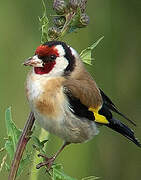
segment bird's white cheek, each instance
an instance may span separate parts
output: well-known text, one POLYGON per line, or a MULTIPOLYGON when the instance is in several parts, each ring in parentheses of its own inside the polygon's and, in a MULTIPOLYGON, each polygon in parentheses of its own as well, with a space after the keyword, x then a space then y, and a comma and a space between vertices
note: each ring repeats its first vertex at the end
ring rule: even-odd
POLYGON ((69 64, 67 59, 64 57, 58 57, 56 60, 56 66, 55 64, 56 69, 61 70, 59 71, 64 71, 68 65, 69 64))
POLYGON ((64 57, 57 57, 56 59, 56 63, 54 67, 50 73, 48 73, 48 76, 51 76, 49 77, 54 76, 59 76, 63 75, 64 71, 68 65, 69 64, 67 59, 64 57))

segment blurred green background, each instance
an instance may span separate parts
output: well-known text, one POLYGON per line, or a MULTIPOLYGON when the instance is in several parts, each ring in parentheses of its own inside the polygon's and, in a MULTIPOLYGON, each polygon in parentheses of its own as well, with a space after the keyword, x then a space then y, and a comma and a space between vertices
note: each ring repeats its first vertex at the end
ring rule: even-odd
MULTIPOLYGON (((136 121, 137 125, 135 132, 139 139, 141 139, 141 121, 140 117, 141 107, 141 79, 140 81, 141 71, 141 1, 137 0, 94 0, 88 2, 88 6, 87 11, 90 17, 90 25, 86 28, 79 31, 79 33, 75 33, 66 37, 66 41, 79 52, 91 44, 100 37, 104 35, 104 39, 92 53, 95 59, 92 73, 96 80, 98 85, 109 95, 122 112, 123 112, 136 121)), ((36 48, 40 43, 40 36, 38 18, 42 13, 42 7, 41 0, 36 1, 30 0, 18 1, 20 0, 7 0, 0 3, 0 129, 0 148, 4 143, 3 137, 6 137, 6 130, 4 122, 4 112, 7 107, 12 106, 13 119, 19 128, 23 128, 25 122, 30 111, 24 93, 24 84, 28 70, 21 65, 24 60, 33 54, 36 48)), ((139 180, 141 167, 141 149, 140 149, 120 135, 105 127, 101 127, 101 133, 89 142, 84 144, 71 145, 67 148, 64 151, 56 161, 62 163, 67 174, 80 179, 83 177, 93 175, 101 177, 102 180, 139 180)), ((53 154, 63 142, 58 138, 51 136, 48 146, 48 153, 53 154)), ((1 180, 7 180, 7 172, 3 171, 0 175, 1 180)), ((46 0, 48 14, 50 14, 50 9, 52 1, 46 0)), ((18 180, 24 180, 29 178, 27 171, 18 180)), ((45 174, 43 170, 40 175, 39 179, 45 179, 45 174)), ((0 154, 0 159, 2 158, 3 154, 0 154)))

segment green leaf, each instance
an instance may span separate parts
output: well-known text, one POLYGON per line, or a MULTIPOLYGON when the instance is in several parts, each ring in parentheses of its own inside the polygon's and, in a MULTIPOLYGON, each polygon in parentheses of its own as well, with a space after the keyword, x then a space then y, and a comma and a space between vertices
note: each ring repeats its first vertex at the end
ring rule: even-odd
MULTIPOLYGON (((14 156, 15 150, 16 152, 16 148, 18 141, 18 140, 22 132, 20 129, 18 129, 12 120, 11 109, 11 107, 7 109, 5 113, 5 120, 7 131, 7 133, 8 137, 5 143, 5 148, 10 158, 10 161, 12 161, 14 156)), ((26 157, 21 159, 20 165, 18 171, 17 176, 18 176, 22 173, 23 169, 27 166, 28 163, 29 165, 29 158, 26 153, 26 157)), ((9 164, 5 163, 7 170, 9 170, 9 164)))
POLYGON ((100 177, 90 176, 88 177, 82 178, 82 180, 95 180, 100 179, 100 177))
POLYGON ((5 148, 9 156, 11 161, 12 161, 14 154, 14 147, 12 141, 12 140, 9 136, 8 140, 6 140, 5 144, 5 148))
POLYGON ((31 161, 29 156, 30 156, 32 155, 27 155, 27 152, 25 157, 22 157, 21 161, 20 162, 19 169, 18 167, 17 177, 21 175, 21 174, 24 170, 25 168, 26 170, 27 166, 30 166, 31 161))
POLYGON ((45 154, 45 152, 43 148, 44 148, 46 142, 47 144, 48 140, 46 140, 40 141, 36 136, 32 136, 33 142, 34 142, 33 147, 38 151, 41 153, 45 154))
POLYGON ((7 151, 9 155, 11 160, 13 159, 14 154, 16 150, 16 146, 18 142, 19 136, 20 136, 22 131, 19 129, 17 129, 17 128, 12 120, 11 111, 11 107, 7 109, 5 113, 5 120, 7 131, 8 139, 6 141, 5 145, 6 151, 7 151))
POLYGON ((89 64, 87 65, 92 65, 92 51, 99 43, 104 37, 104 36, 99 39, 93 44, 89 47, 83 50, 80 54, 80 56, 84 63, 89 64))
POLYGON ((49 26, 48 28, 49 22, 49 21, 46 14, 46 7, 44 1, 42 0, 43 8, 43 16, 41 18, 39 17, 40 26, 41 32, 41 42, 42 44, 50 40, 48 34, 48 30, 49 26))
POLYGON ((57 164, 52 166, 53 170, 52 176, 52 180, 76 180, 76 178, 71 177, 65 174, 63 170, 63 166, 61 164, 57 164))

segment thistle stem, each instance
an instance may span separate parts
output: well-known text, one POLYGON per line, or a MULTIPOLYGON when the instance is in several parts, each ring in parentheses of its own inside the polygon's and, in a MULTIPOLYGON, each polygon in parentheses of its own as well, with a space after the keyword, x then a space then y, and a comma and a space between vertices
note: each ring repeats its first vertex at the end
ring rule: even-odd
POLYGON ((56 39, 56 40, 60 39, 65 36, 65 35, 68 31, 70 28, 70 26, 69 26, 72 20, 76 13, 75 12, 71 12, 67 14, 66 17, 66 21, 59 35, 56 39))
POLYGON ((16 176, 20 162, 21 159, 26 146, 26 145, 30 139, 31 130, 34 124, 35 118, 33 113, 32 111, 29 115, 28 119, 25 125, 21 135, 19 139, 15 154, 14 159, 13 159, 9 175, 8 180, 15 180, 16 178, 16 176))

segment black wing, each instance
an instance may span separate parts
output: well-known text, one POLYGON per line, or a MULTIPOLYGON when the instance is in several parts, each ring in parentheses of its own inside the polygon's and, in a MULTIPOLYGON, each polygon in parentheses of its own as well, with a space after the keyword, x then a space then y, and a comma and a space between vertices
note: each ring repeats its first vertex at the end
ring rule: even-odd
POLYGON ((70 91, 66 88, 65 88, 64 92, 66 95, 68 99, 69 103, 69 107, 72 113, 79 117, 84 118, 86 118, 92 121, 96 120, 95 119, 93 112, 88 110, 90 108, 81 103, 81 101, 77 98, 72 95, 70 91))
POLYGON ((119 111, 117 108, 108 96, 100 89, 100 92, 105 106, 112 111, 120 115, 131 123, 135 126, 137 125, 131 120, 119 111))

